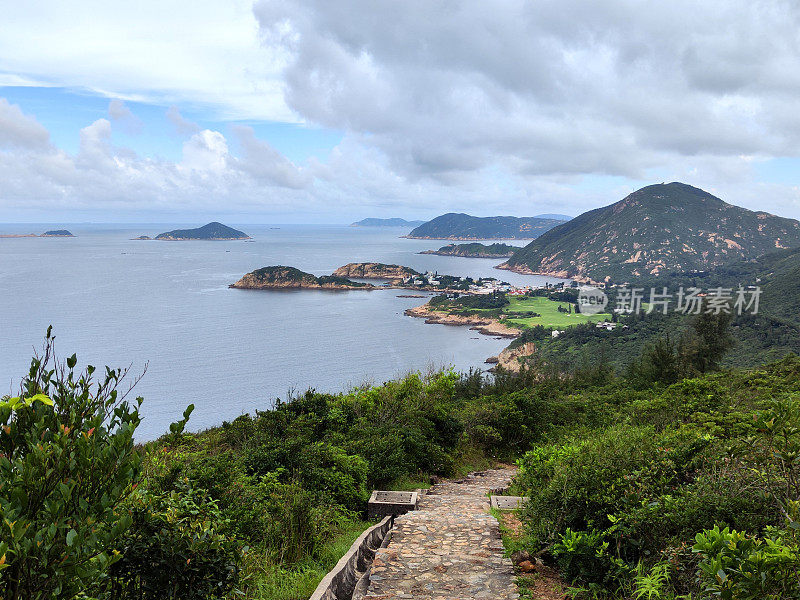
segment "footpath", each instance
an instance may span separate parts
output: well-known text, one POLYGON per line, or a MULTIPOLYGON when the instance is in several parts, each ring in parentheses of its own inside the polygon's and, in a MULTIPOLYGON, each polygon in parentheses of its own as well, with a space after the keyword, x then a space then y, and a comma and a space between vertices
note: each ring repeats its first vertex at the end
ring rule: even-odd
POLYGON ((472 600, 476 599, 513 600, 519 598, 511 559, 503 556, 503 546, 497 521, 489 513, 489 491, 506 489, 516 470, 509 468, 490 470, 473 474, 461 480, 449 481, 433 486, 419 503, 418 509, 396 518, 388 546, 377 551, 372 566, 369 586, 364 599, 373 600, 413 599, 418 600, 472 600))

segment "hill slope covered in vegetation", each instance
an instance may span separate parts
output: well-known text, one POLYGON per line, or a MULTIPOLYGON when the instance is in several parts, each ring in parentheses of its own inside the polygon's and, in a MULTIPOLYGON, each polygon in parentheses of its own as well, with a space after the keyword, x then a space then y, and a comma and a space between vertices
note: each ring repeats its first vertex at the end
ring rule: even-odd
POLYGON ((418 239, 442 239, 465 240, 496 239, 533 239, 563 222, 559 220, 530 217, 498 216, 494 217, 477 217, 461 213, 447 213, 413 229, 407 237, 418 239))
POLYGON ((757 257, 779 249, 800 247, 800 222, 731 205, 700 189, 678 182, 644 187, 614 204, 587 212, 547 232, 513 255, 503 266, 517 271, 544 273, 556 276, 585 278, 597 281, 624 281, 676 271, 707 270, 719 265, 757 257))

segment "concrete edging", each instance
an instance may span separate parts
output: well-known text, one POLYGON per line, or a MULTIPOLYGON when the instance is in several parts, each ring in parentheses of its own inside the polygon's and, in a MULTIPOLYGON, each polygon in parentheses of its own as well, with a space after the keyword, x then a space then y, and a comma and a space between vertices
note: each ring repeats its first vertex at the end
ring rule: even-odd
POLYGON ((311 596, 309 600, 350 600, 357 585, 365 573, 369 571, 375 552, 381 545, 393 525, 394 517, 390 515, 368 529, 359 536, 345 555, 340 559, 335 567, 324 577, 311 596))

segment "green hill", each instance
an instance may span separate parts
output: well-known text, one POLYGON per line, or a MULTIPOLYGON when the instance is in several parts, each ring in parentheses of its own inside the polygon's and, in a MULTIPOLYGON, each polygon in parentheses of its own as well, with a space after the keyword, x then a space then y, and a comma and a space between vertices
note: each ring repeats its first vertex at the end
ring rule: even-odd
POLYGON ((531 217, 496 216, 492 217, 477 217, 461 213, 447 213, 417 227, 406 237, 418 239, 442 239, 465 240, 494 239, 533 239, 564 222, 560 220, 531 217))
POLYGON ((478 243, 469 243, 465 244, 450 244, 442 247, 437 250, 428 250, 419 253, 447 256, 469 257, 474 258, 499 258, 510 257, 518 247, 500 243, 489 244, 489 245, 478 243))
POLYGON ((154 238, 157 240, 180 241, 185 240, 240 240, 251 239, 248 235, 241 231, 232 228, 217 222, 211 222, 201 227, 193 229, 183 229, 175 230, 159 234, 154 238))
POLYGON ((675 182, 644 187, 614 204, 587 212, 547 232, 513 255, 503 266, 514 271, 544 273, 556 276, 585 278, 597 281, 624 281, 639 277, 657 276, 677 271, 707 270, 719 265, 757 257, 776 250, 800 245, 800 222, 731 205, 702 190, 685 184, 675 182))

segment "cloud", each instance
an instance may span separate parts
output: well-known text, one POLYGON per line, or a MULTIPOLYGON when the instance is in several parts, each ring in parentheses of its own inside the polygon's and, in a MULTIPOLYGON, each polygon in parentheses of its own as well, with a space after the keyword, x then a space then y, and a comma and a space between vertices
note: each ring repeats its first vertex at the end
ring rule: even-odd
POLYGON ((23 81, 30 85, 44 85, 83 89, 115 98, 123 98, 166 105, 189 103, 209 109, 219 118, 298 121, 298 117, 288 109, 283 99, 280 71, 285 62, 282 51, 261 45, 251 0, 229 0, 225 2, 196 2, 192 0, 172 0, 167 4, 158 0, 140 0, 134 3, 107 2, 100 0, 87 0, 69 5, 55 0, 16 3, 12 10, 5 10, 0 21, 0 81, 23 81))
POLYGON ((5 98, 0 98, 0 150, 4 147, 14 147, 22 149, 42 149, 49 147, 49 132, 34 119, 23 114, 19 106, 10 104, 5 98))
POLYGON ((112 135, 114 122, 101 118, 80 130, 78 152, 70 154, 49 144, 47 131, 34 119, 0 97, 0 173, 0 209, 36 209, 69 207, 74 210, 97 209, 111 211, 123 209, 156 211, 227 210, 246 209, 255 212, 269 212, 300 205, 312 206, 315 201, 306 188, 312 186, 312 179, 264 142, 258 139, 250 128, 238 127, 234 133, 237 143, 243 146, 242 157, 231 154, 227 138, 220 131, 200 130, 185 141, 180 160, 170 161, 139 156, 132 150, 114 145, 112 135))
POLYGON ((287 188, 301 189, 310 185, 312 180, 310 174, 303 171, 265 142, 256 138, 254 131, 251 127, 235 125, 232 129, 242 150, 242 157, 238 163, 238 167, 259 181, 267 181, 275 183, 287 188))
POLYGON ((650 169, 678 165, 697 156, 729 157, 734 163, 741 154, 773 156, 797 153, 800 136, 795 111, 787 105, 800 91, 800 9, 792 1, 752 2, 745 0, 710 0, 703 2, 648 3, 638 0, 605 3, 586 0, 563 0, 439 3, 416 0, 401 3, 354 0, 332 3, 319 0, 260 0, 253 8, 268 43, 281 47, 290 58, 284 73, 287 104, 307 120, 368 137, 368 143, 386 153, 394 170, 412 180, 423 178, 458 181, 457 174, 499 165, 522 178, 594 174, 642 179, 650 169))
POLYGON ((175 129, 176 133, 180 136, 192 135, 200 131, 200 127, 195 123, 184 118, 176 106, 172 106, 167 110, 166 115, 167 119, 171 122, 175 129))
POLYGON ((0 24, 0 70, 19 80, 88 88, 111 96, 171 106, 166 115, 183 143, 180 160, 152 159, 113 145, 110 131, 125 127, 129 109, 118 99, 109 105, 109 117, 84 128, 78 153, 69 154, 51 146, 46 129, 14 106, 0 105, 0 202, 58 202, 104 206, 125 203, 148 208, 210 206, 266 212, 289 210, 344 220, 359 213, 433 216, 452 209, 483 214, 574 213, 612 202, 639 186, 656 181, 680 180, 703 187, 731 202, 800 217, 800 197, 795 186, 760 183, 754 163, 800 155, 800 6, 792 0, 676 0, 672 2, 571 0, 442 2, 370 0, 266 0, 200 4, 179 0, 164 11, 154 0, 125 7, 89 0, 78 7, 48 2, 48 20, 40 20, 42 10, 24 4, 0 24), (204 129, 183 117, 178 107, 189 107, 207 123, 209 106, 219 120, 300 122, 344 133, 342 141, 322 160, 291 161, 242 124, 204 129), (25 33, 35 28, 41 34, 35 41, 25 33))
POLYGON ((119 123, 126 132, 132 134, 139 134, 143 130, 144 124, 139 118, 135 116, 122 100, 118 99, 113 99, 109 102, 108 113, 111 119, 119 123))

